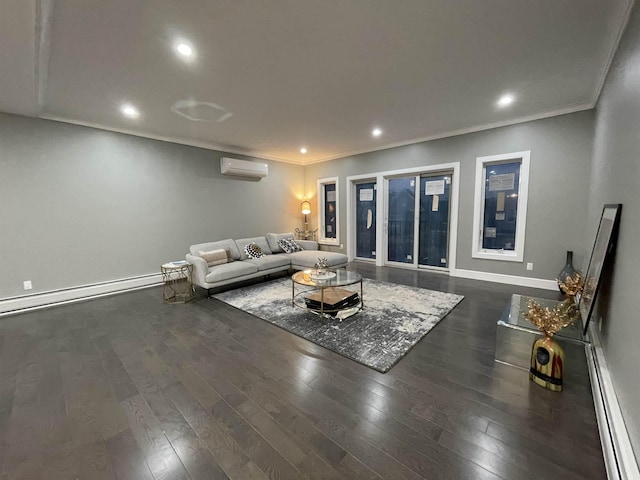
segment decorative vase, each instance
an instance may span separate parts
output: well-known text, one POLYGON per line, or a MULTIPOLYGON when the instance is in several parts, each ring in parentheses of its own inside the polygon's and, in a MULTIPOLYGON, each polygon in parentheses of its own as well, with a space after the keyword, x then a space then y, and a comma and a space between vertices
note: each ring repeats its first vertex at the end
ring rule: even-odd
MULTIPOLYGON (((577 273, 572 264, 573 256, 573 251, 567 251, 566 258, 566 263, 565 265, 558 275, 557 279, 565 283, 567 277, 571 277, 577 273)), ((561 293, 565 293, 560 287, 559 288, 561 293)))
POLYGON ((535 383, 545 388, 555 391, 562 391, 563 381, 563 372, 565 357, 563 349, 551 336, 546 335, 535 340, 532 347, 530 375, 530 379, 535 383))

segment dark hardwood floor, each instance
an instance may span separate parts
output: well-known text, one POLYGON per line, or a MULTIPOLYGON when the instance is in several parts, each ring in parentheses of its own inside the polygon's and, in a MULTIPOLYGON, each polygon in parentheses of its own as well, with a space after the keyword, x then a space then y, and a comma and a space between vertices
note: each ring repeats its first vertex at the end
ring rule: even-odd
POLYGON ((606 477, 584 355, 579 349, 568 349, 564 392, 555 394, 530 382, 526 372, 494 362, 496 322, 513 292, 554 298, 554 292, 450 278, 442 274, 387 268, 358 263, 349 266, 366 277, 466 295, 464 300, 385 375, 377 372, 219 302, 201 297, 188 305, 164 305, 158 287, 0 319, 0 480, 109 479, 419 479, 601 479, 606 477))

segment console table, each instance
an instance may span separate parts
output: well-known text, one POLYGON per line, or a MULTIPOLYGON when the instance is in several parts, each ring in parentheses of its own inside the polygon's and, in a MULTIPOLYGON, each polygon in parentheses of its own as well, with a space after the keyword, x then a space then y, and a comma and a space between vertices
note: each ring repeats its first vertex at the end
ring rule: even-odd
POLYGON ((299 240, 316 240, 316 235, 317 229, 312 231, 306 230, 303 231, 297 228, 295 229, 296 237, 299 240))
MULTIPOLYGON (((527 301, 532 299, 543 306, 551 308, 560 302, 559 301, 514 294, 497 323, 495 355, 495 361, 527 370, 530 368, 531 356, 531 348, 535 338, 542 335, 537 327, 524 318, 523 312, 528 310, 527 301)), ((582 347, 591 343, 583 336, 580 319, 554 335, 554 339, 565 345, 578 345, 582 347)))

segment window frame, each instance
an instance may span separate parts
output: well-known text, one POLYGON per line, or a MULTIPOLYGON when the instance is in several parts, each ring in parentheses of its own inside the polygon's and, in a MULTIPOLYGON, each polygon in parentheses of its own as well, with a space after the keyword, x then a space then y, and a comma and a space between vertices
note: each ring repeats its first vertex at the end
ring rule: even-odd
POLYGON ((524 262, 524 256, 528 194, 530 159, 530 150, 510 153, 480 157, 476 157, 475 189, 472 246, 472 257, 481 259, 516 262, 524 262), (508 163, 514 163, 520 161, 520 169, 518 189, 518 196, 515 245, 515 250, 488 249, 482 248, 485 204, 485 180, 487 166, 508 163))
POLYGON ((331 245, 340 246, 340 241, 339 233, 340 231, 340 221, 339 214, 340 210, 339 205, 339 177, 329 177, 325 178, 317 179, 318 205, 318 223, 319 227, 318 232, 318 243, 324 245, 331 245), (335 204, 335 238, 330 238, 326 237, 325 208, 327 202, 325 196, 325 185, 335 185, 335 191, 336 195, 335 204))

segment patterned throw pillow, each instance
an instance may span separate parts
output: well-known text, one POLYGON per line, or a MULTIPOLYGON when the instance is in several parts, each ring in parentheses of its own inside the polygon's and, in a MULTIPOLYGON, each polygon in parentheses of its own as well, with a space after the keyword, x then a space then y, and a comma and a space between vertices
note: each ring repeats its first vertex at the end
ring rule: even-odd
POLYGON ((252 259, 255 259, 260 258, 267 255, 263 252, 263 251, 261 247, 255 243, 250 243, 245 246, 244 251, 247 256, 252 259))
POLYGON ((300 246, 294 239, 290 238, 283 238, 278 241, 278 244, 282 250, 283 250, 287 253, 291 253, 298 252, 304 250, 300 246))

